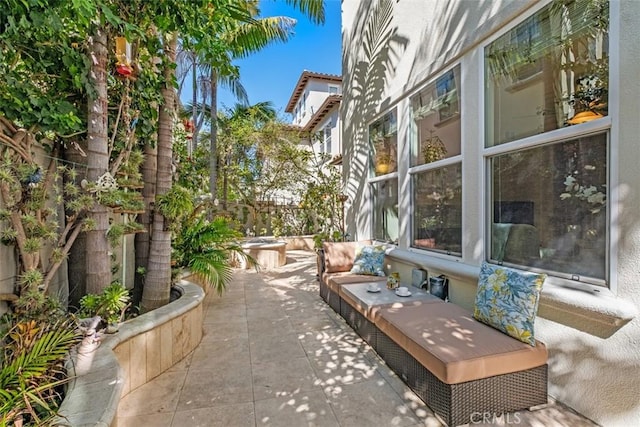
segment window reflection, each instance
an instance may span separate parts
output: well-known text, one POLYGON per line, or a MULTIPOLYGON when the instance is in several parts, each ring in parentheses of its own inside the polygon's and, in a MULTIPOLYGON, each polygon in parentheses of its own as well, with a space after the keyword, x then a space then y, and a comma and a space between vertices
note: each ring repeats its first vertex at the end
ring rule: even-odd
POLYGON ((491 159, 492 183, 492 195, 491 256, 493 260, 534 267, 588 279, 606 280, 607 228, 607 133, 591 136, 496 156, 491 159))

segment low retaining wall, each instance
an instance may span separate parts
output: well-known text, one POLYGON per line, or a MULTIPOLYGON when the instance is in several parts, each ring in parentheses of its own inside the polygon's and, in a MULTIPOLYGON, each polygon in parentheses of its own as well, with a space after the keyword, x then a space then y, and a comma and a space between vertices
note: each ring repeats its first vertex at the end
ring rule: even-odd
POLYGON ((281 237, 278 239, 287 243, 286 250, 305 250, 314 251, 315 245, 313 238, 313 234, 309 236, 295 236, 281 237))
POLYGON ((114 427, 117 423, 117 410, 120 399, 129 393, 167 370, 182 359, 198 345, 202 337, 203 303, 205 294, 202 288, 195 284, 183 280, 176 286, 182 294, 176 301, 123 323, 117 333, 112 335, 105 335, 101 342, 90 351, 73 355, 71 363, 71 373, 74 377, 71 381, 54 426, 87 426, 114 427))

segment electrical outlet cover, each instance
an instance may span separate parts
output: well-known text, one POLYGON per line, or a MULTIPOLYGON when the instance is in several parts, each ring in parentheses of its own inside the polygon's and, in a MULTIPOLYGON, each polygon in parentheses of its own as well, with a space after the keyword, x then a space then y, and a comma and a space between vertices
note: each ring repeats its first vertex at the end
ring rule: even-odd
POLYGON ((420 287, 423 282, 427 279, 427 271, 420 269, 412 269, 412 285, 416 287, 420 287))

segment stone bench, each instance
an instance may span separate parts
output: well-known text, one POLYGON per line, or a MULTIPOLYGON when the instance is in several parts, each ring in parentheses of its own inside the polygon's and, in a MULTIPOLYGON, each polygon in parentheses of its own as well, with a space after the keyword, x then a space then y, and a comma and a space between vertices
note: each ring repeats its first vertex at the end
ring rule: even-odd
MULTIPOLYGON (((286 251, 287 243, 283 241, 278 241, 271 239, 258 238, 247 241, 241 244, 243 252, 252 257, 260 268, 271 269, 280 267, 286 264, 286 251)), ((241 268, 249 269, 254 268, 254 263, 248 260, 240 259, 241 268)))

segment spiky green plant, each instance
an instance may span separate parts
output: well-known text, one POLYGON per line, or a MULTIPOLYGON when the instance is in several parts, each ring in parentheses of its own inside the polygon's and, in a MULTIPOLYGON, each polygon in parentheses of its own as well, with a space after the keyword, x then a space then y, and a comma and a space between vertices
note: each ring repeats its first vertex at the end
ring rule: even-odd
POLYGON ((156 207, 163 216, 171 222, 179 221, 194 210, 194 205, 192 195, 190 190, 184 187, 177 185, 173 185, 169 191, 163 195, 158 197, 156 204, 156 207))
POLYGON ((107 231, 107 237, 112 248, 119 246, 121 239, 124 234, 125 230, 125 225, 122 223, 112 223, 107 231))
POLYGON ((130 298, 129 292, 121 283, 116 281, 104 289, 102 293, 98 295, 92 294, 85 295, 80 301, 81 310, 79 315, 90 317, 98 315, 109 324, 115 324, 122 320, 123 315, 129 304, 130 298))

